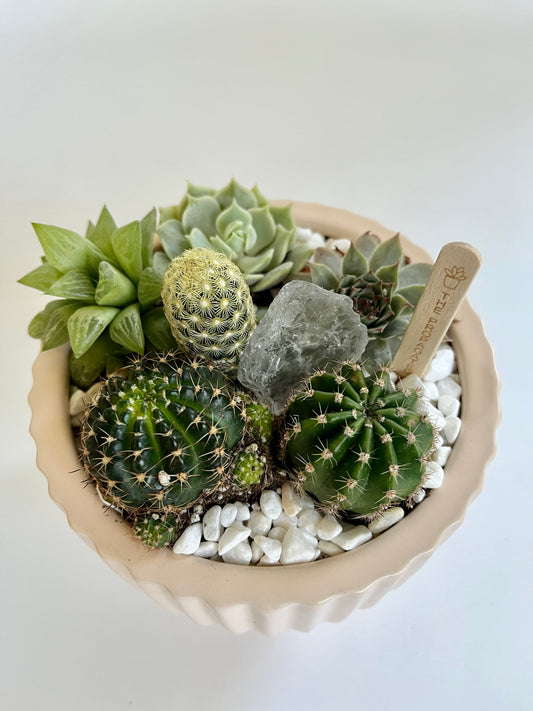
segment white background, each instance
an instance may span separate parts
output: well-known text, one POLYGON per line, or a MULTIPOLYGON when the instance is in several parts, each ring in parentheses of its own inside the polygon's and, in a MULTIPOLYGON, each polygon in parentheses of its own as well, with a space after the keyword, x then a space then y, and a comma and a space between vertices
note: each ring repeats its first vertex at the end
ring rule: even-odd
POLYGON ((533 5, 530 0, 358 1, 269 0, 126 1, 4 0, 0 1, 0 188, 2 391, 0 407, 2 450, 0 706, 7 711, 167 709, 266 710, 343 708, 373 710, 530 709, 532 561, 531 506, 531 370, 527 359, 531 352, 533 104, 533 5), (470 241, 484 254, 484 266, 471 291, 471 301, 484 320, 502 378, 504 418, 499 434, 499 454, 488 470, 485 491, 470 509, 465 523, 416 575, 372 610, 358 611, 340 625, 323 625, 309 635, 291 632, 270 639, 251 633, 237 638, 221 628, 201 628, 182 616, 173 616, 121 581, 68 527, 64 516, 47 497, 44 479, 35 467, 26 400, 38 344, 25 336, 26 325, 46 298, 14 281, 37 265, 40 251, 30 220, 82 230, 106 201, 120 224, 137 218, 154 206, 178 201, 187 180, 221 187, 233 175, 249 186, 257 181, 266 195, 327 203, 373 217, 424 246, 435 257, 445 241, 470 241))

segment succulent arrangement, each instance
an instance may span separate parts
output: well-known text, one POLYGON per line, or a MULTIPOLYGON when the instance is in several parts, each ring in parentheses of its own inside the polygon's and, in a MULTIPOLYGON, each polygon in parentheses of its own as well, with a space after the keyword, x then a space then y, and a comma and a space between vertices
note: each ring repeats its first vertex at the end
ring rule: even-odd
MULTIPOLYGON (((322 509, 341 519, 369 520, 394 505, 412 506, 426 475, 426 464, 436 436, 432 425, 421 412, 418 392, 395 389, 384 366, 390 361, 429 275, 430 265, 409 264, 396 237, 382 243, 370 233, 360 236, 343 256, 338 250, 309 247, 299 236, 289 207, 272 206, 256 187, 249 191, 233 180, 221 191, 191 185, 178 205, 151 211, 143 219, 118 228, 106 207, 84 236, 59 227, 33 225, 44 251, 43 263, 19 281, 55 297, 30 323, 29 334, 42 340, 44 350, 69 343, 71 383, 85 391, 101 377, 99 390, 86 410, 81 428, 81 460, 88 479, 94 483, 103 501, 119 510, 132 525, 132 531, 147 547, 171 546, 198 507, 238 500, 256 500, 267 486, 287 480, 314 497, 322 509), (312 281, 338 300, 349 298, 345 311, 369 339, 361 362, 329 363, 316 372, 311 351, 308 376, 281 415, 273 414, 256 388, 253 395, 237 381, 237 368, 262 312, 285 283, 296 279, 312 281)), ((348 343, 356 326, 346 325, 348 343)), ((280 357, 292 359, 291 344, 280 357)), ((322 349, 327 348, 327 324, 322 349)))

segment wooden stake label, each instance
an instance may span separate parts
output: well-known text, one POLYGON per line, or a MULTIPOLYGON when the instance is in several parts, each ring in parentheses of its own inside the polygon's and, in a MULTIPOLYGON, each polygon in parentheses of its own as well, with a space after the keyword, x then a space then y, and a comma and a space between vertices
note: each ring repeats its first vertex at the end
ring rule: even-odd
POLYGON ((481 256, 477 250, 467 243, 453 242, 443 247, 436 261, 429 279, 410 322, 399 349, 392 363, 392 369, 402 377, 413 373, 422 377, 449 327, 481 264, 481 256))

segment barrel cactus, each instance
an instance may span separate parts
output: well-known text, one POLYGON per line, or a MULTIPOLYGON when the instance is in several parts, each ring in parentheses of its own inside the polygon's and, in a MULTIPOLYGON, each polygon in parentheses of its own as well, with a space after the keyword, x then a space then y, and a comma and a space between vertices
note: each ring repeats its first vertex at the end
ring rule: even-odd
POLYGON ((426 463, 433 448, 435 431, 427 416, 418 413, 419 397, 416 391, 392 390, 388 371, 382 370, 367 378, 358 364, 344 364, 338 371, 318 372, 307 381, 305 389, 293 399, 286 412, 285 459, 288 466, 296 472, 302 488, 315 496, 329 512, 369 519, 400 502, 409 502, 424 480, 426 463))
POLYGON ((119 228, 105 206, 96 224, 90 223, 85 236, 59 227, 34 223, 34 228, 44 252, 44 263, 20 279, 19 282, 59 298, 49 303, 32 321, 29 328, 30 335, 42 339, 44 350, 69 342, 72 348, 70 367, 72 379, 79 387, 88 388, 106 367, 111 371, 123 356, 132 353, 143 354, 147 347, 168 347, 170 333, 163 316, 157 309, 160 298, 162 272, 166 266, 166 261, 153 253, 153 240, 156 227, 156 213, 155 208, 142 219, 119 228))
POLYGON ((255 186, 251 191, 232 180, 226 187, 218 191, 189 184, 187 193, 178 205, 160 209, 161 222, 157 231, 168 259, 173 259, 187 249, 202 247, 222 253, 234 261, 245 276, 246 282, 253 292, 261 292, 281 284, 285 279, 301 270, 314 251, 304 244, 296 244, 296 227, 289 207, 272 206, 255 186))
POLYGON ((196 360, 185 360, 168 354, 152 359, 138 359, 126 373, 114 373, 104 385, 94 402, 89 408, 83 425, 81 455, 87 475, 95 481, 104 500, 130 514, 149 513, 169 514, 183 512, 219 488, 228 484, 232 451, 244 435, 245 413, 241 404, 235 397, 231 383, 224 374, 210 364, 201 364, 196 360))
POLYGON ((368 330, 369 341, 363 357, 373 369, 391 362, 394 356, 431 272, 431 265, 424 263, 411 263, 403 253, 398 234, 383 242, 369 231, 357 239, 343 257, 336 251, 321 247, 315 251, 314 262, 309 265, 309 271, 302 274, 324 288, 347 295, 352 299, 355 311, 359 313, 362 321, 368 330))
POLYGON ((250 291, 238 267, 226 255, 202 248, 194 248, 186 251, 172 261, 165 272, 163 279, 162 295, 165 313, 173 335, 183 351, 215 361, 224 367, 236 363, 246 344, 255 326, 254 308, 250 291))

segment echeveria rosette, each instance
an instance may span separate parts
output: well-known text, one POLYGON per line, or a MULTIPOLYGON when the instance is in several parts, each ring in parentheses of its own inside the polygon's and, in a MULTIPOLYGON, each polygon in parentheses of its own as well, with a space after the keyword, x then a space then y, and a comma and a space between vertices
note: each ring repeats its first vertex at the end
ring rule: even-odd
POLYGON ((34 228, 44 252, 43 264, 19 280, 23 284, 59 298, 48 304, 30 323, 29 332, 31 336, 42 339, 44 351, 70 341, 72 352, 70 363, 73 382, 87 388, 105 369, 112 370, 125 354, 131 353, 144 354, 148 341, 156 348, 171 348, 173 343, 163 312, 159 307, 162 275, 167 263, 153 253, 153 239, 156 227, 156 213, 155 208, 142 219, 118 228, 108 210, 104 206, 96 224, 90 223, 85 236, 57 226, 34 224, 34 228))
POLYGON ((303 244, 296 244, 296 226, 292 217, 290 205, 283 207, 271 205, 256 187, 249 190, 242 186, 234 179, 220 191, 188 184, 187 193, 178 205, 160 209, 160 224, 157 231, 167 257, 171 260, 189 248, 205 248, 221 252, 234 261, 245 276, 246 282, 252 292, 261 292, 280 285, 284 281, 301 270, 313 253, 312 249, 303 244))
POLYGON ((383 242, 374 234, 367 232, 357 239, 343 257, 339 252, 320 247, 315 251, 314 262, 309 265, 309 273, 302 272, 298 277, 308 278, 322 287, 348 296, 353 300, 354 306, 368 330, 369 341, 362 358, 371 370, 391 362, 397 350, 432 269, 432 265, 425 263, 413 263, 403 254, 398 234, 383 242))

